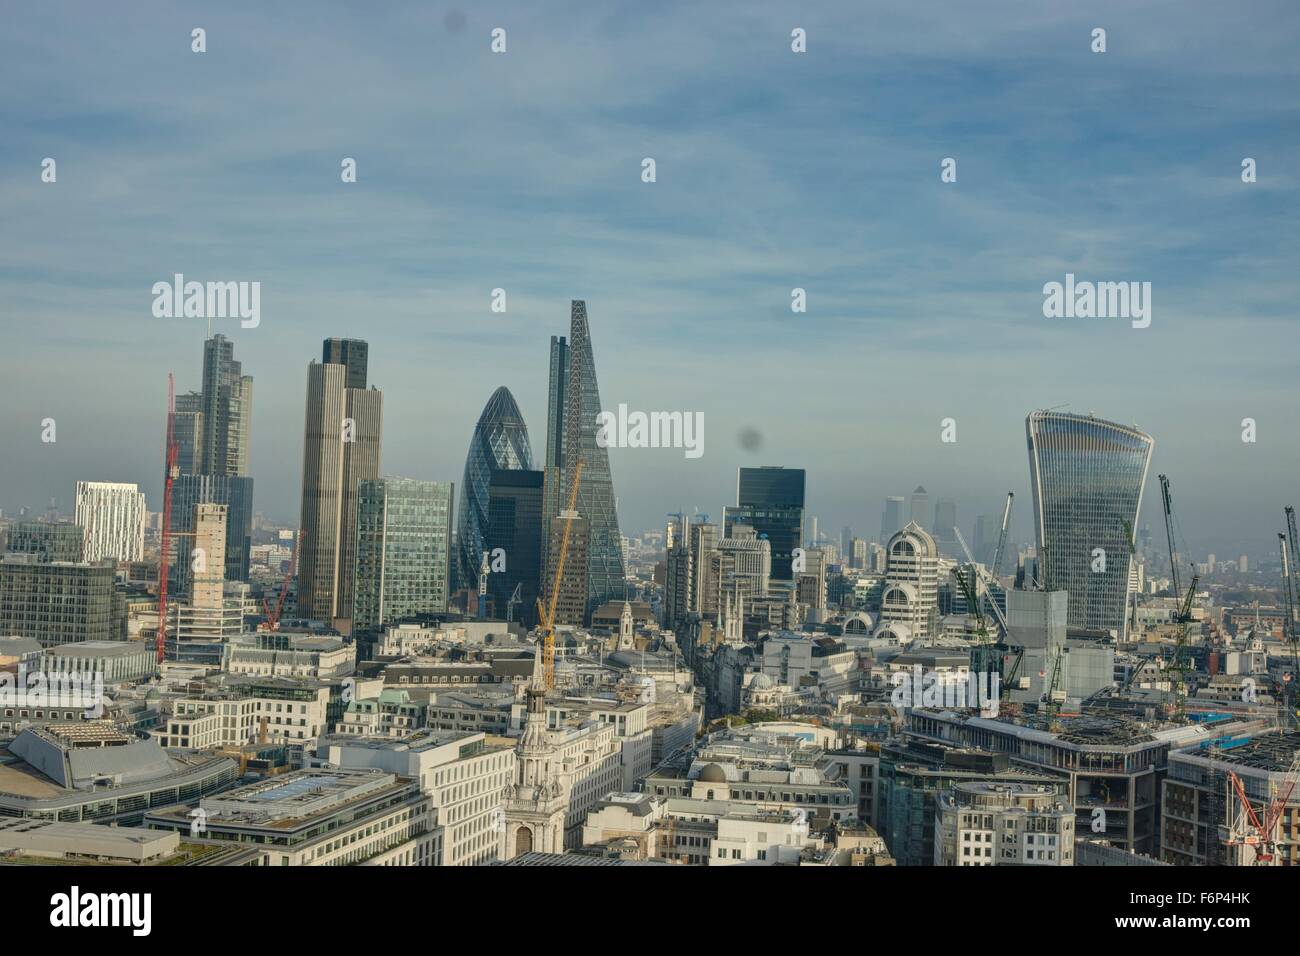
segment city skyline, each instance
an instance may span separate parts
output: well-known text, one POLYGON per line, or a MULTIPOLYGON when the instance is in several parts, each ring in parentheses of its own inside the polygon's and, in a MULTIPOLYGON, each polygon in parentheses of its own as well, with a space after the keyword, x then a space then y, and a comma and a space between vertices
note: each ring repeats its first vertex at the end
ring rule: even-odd
POLYGON ((371 377, 389 395, 384 466, 393 473, 455 482, 472 418, 496 386, 511 388, 534 435, 546 424, 545 348, 570 298, 584 298, 598 319, 604 404, 703 412, 709 441, 700 460, 643 448, 610 450, 624 529, 657 527, 668 510, 721 511, 738 467, 777 464, 809 470, 808 511, 831 526, 876 527, 882 499, 922 484, 969 515, 994 510, 1008 488, 1017 492, 1016 528, 1028 527, 1020 419, 1032 408, 1059 406, 1137 425, 1158 440, 1152 468, 1177 478, 1188 539, 1204 551, 1270 553, 1277 509, 1290 500, 1300 451, 1285 435, 1300 406, 1287 382, 1297 239, 1286 223, 1298 186, 1285 165, 1298 136, 1288 116, 1296 25, 1262 2, 1242 22, 1220 9, 1173 20, 1114 2, 1069 12, 999 2, 984 10, 906 10, 873 17, 846 4, 800 15, 810 53, 791 60, 789 11, 770 3, 731 13, 688 9, 554 22, 542 12, 503 7, 512 42, 504 57, 487 52, 488 14, 469 10, 454 24, 443 11, 387 10, 370 29, 346 31, 356 13, 340 5, 322 35, 338 60, 266 61, 289 28, 253 8, 205 12, 209 52, 189 52, 187 14, 143 4, 112 24, 49 23, 50 12, 30 11, 0 43, 15 70, 40 70, 50 94, 40 105, 3 93, 14 131, 0 147, 0 170, 11 190, 5 309, 22 323, 27 361, 9 367, 0 422, 0 508, 70 501, 76 480, 137 482, 157 511, 163 400, 167 370, 193 388, 206 320, 154 318, 149 288, 179 270, 197 279, 261 281, 263 317, 256 329, 216 320, 257 384, 250 461, 261 511, 292 522, 301 463, 282 449, 301 429, 301 367, 327 335, 357 336, 371 343, 371 377), (1153 282, 1152 324, 1043 318, 1042 287, 1065 276, 1153 282), (1114 93, 1135 85, 1160 90, 1159 114, 1139 111, 1114 93), (66 386, 113 367, 111 402, 66 386), (115 53, 149 66, 113 85, 86 81, 113 69, 115 53), (460 78, 449 88, 383 82, 395 74, 435 77, 449 69, 460 78), (577 44, 590 53, 581 67, 561 69, 550 52, 577 44), (1096 22, 1110 30, 1111 50, 1096 57, 1086 41, 1096 22), (210 140, 224 123, 247 130, 237 149, 210 140), (457 141, 413 149, 432 129, 457 128, 457 141), (60 160, 58 182, 39 182, 41 156, 60 160), (1259 182, 1240 182, 1241 157, 1259 160, 1259 182), (178 244, 146 224, 184 222, 178 244), (343 157, 357 159, 357 183, 338 181, 343 157), (807 290, 808 312, 790 312, 790 289, 807 290), (58 421, 58 443, 39 443, 44 418, 58 421), (940 160, 957 158, 957 182, 940 182, 940 160), (943 418, 956 418, 957 443, 939 442, 943 418), (1258 421, 1257 443, 1239 440, 1245 417, 1258 421), (639 178, 645 156, 658 160, 656 183, 639 178), (377 82, 389 92, 379 103, 357 91, 377 82), (490 311, 496 288, 508 294, 507 312, 490 311))

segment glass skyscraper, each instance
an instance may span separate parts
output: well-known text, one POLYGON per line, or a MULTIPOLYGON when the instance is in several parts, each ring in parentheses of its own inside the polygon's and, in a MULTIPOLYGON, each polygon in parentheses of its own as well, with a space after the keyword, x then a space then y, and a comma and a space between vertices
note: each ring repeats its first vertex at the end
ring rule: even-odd
POLYGON ((1041 584, 1047 591, 1068 591, 1068 627, 1114 631, 1119 638, 1124 639, 1131 560, 1129 529, 1136 526, 1154 439, 1137 429, 1084 415, 1036 410, 1026 420, 1028 451, 1041 584), (1104 566, 1096 557, 1097 548, 1104 550, 1104 566))
POLYGON ((205 342, 203 367, 201 434, 199 446, 200 460, 199 470, 203 475, 248 475, 253 377, 242 374, 241 364, 233 357, 233 343, 223 335, 217 334, 205 342))
POLYGON ((588 597, 586 615, 609 600, 625 600, 627 592, 624 560, 607 449, 597 443, 598 416, 602 412, 585 301, 572 300, 569 342, 552 339, 550 392, 548 404, 548 446, 546 504, 555 514, 547 514, 548 523, 553 523, 556 513, 567 507, 570 485, 580 460, 583 464, 575 510, 585 520, 588 535, 586 568, 588 597), (552 452, 558 463, 558 482, 552 480, 552 452), (557 366, 557 358, 567 358, 567 365, 557 366))
POLYGON ((233 581, 249 581, 254 479, 250 477, 182 474, 174 481, 172 495, 171 530, 176 549, 175 558, 171 563, 170 587, 176 596, 188 593, 192 582, 192 555, 195 527, 195 506, 201 504, 227 505, 225 539, 224 580, 233 581))
POLYGON ((725 535, 732 538, 735 525, 748 525, 769 542, 771 550, 771 578, 779 580, 793 580, 792 561, 795 549, 802 546, 803 538, 806 474, 804 469, 789 469, 778 466, 740 467, 738 474, 737 506, 725 508, 725 535))
POLYGON ((454 489, 452 484, 393 477, 360 480, 357 495, 357 533, 353 597, 352 627, 354 635, 374 637, 384 625, 420 614, 446 613, 449 593, 451 519, 454 489))
POLYGON ((512 470, 530 471, 533 467, 532 454, 527 428, 517 404, 508 388, 501 386, 493 393, 483 410, 473 432, 466 459, 457 520, 457 588, 477 590, 483 551, 488 549, 486 545, 489 520, 489 492, 493 477, 497 472, 512 470))
POLYGON ((489 489, 488 524, 484 548, 490 552, 501 549, 506 557, 505 570, 492 572, 488 578, 488 591, 493 603, 494 617, 507 618, 508 603, 518 586, 520 603, 513 608, 513 620, 531 627, 537 622, 536 602, 540 592, 543 559, 542 510, 543 472, 530 470, 497 471, 492 477, 489 489))

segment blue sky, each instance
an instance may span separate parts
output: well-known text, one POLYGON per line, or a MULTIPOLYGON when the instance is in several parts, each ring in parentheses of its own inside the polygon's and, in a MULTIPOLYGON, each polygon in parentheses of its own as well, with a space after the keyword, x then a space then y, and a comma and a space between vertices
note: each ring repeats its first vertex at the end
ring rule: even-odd
POLYGON ((636 532, 680 508, 718 513, 733 495, 738 464, 806 466, 811 508, 826 529, 877 530, 883 498, 925 484, 932 497, 956 497, 963 527, 1016 489, 1020 538, 1030 535, 1023 418, 1031 408, 1059 405, 1142 426, 1157 439, 1144 517, 1157 522, 1155 472, 1170 473, 1188 542, 1195 549, 1271 554, 1282 506, 1296 498, 1297 175, 1300 10, 1288 2, 1039 3, 412 3, 28 4, 5 13, 0 151, 0 508, 70 501, 75 479, 139 481, 157 509, 167 370, 181 389, 198 388, 204 321, 152 317, 150 286, 173 275, 262 282, 261 326, 222 325, 255 383, 253 465, 259 509, 293 520, 298 512, 305 369, 327 335, 361 336, 371 343, 371 379, 385 390, 384 471, 458 483, 474 420, 497 385, 510 386, 543 450, 548 336, 566 333, 569 298, 587 299, 604 405, 704 412, 705 456, 689 461, 678 450, 617 450, 611 455, 624 530, 636 532), (1043 318, 1042 285, 1070 272, 1087 279, 1153 283, 1153 324, 1043 318), (790 313, 790 288, 807 289, 808 313, 790 313), (358 183, 340 183, 342 157, 358 160, 358 183), (58 160, 58 183, 39 182, 43 157, 58 160), (489 52, 492 28, 507 30, 507 54, 489 52), (943 417, 957 419, 958 442, 939 442, 943 417), (1241 183, 1240 161, 1257 159, 1259 182, 1241 183), (39 442, 43 417, 58 421, 58 442, 39 442), (957 159, 957 183, 940 183, 942 158, 957 159), (1242 418, 1258 420, 1258 442, 1240 442, 1242 418), (488 311, 495 287, 507 289, 508 313, 488 311), (808 53, 790 52, 792 28, 807 30, 808 53), (193 27, 206 28, 208 53, 190 52, 193 27), (1090 52, 1092 28, 1107 29, 1107 53, 1090 52), (656 159, 658 182, 640 182, 645 156, 656 159), (738 441, 746 427, 762 435, 756 452, 738 441))

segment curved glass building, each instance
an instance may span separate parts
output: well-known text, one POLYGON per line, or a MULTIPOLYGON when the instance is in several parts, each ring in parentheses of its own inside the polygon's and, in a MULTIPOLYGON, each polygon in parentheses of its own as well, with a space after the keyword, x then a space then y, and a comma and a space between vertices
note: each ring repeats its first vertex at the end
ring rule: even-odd
POLYGON ((501 386, 493 393, 478 420, 469 446, 461 488, 457 522, 457 587, 476 589, 489 523, 489 491, 493 475, 498 472, 512 470, 533 470, 532 454, 527 428, 517 404, 508 388, 501 386))
POLYGON ((1111 631, 1124 640, 1132 548, 1131 529, 1137 525, 1143 490, 1154 443, 1151 437, 1137 429, 1088 416, 1048 411, 1034 411, 1026 420, 1030 472, 1041 583, 1046 591, 1068 591, 1067 626, 1111 631), (1104 564, 1095 554, 1097 548, 1104 550, 1104 564))

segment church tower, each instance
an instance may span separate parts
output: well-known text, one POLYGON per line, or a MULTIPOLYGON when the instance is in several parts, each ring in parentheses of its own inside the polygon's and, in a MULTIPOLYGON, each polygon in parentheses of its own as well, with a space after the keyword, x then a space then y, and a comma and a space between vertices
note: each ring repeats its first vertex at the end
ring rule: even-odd
POLYGON ((564 853, 565 817, 569 801, 569 786, 559 773, 557 754, 547 729, 546 698, 547 687, 542 667, 542 647, 536 647, 533 671, 526 693, 527 701, 525 725, 516 749, 516 782, 506 787, 504 818, 505 822, 500 857, 507 860, 531 851, 550 853, 564 853))

